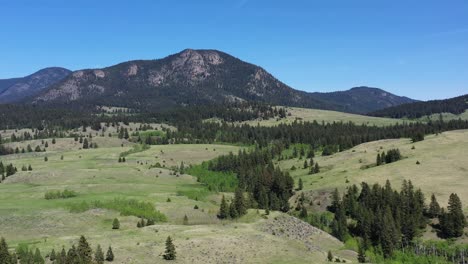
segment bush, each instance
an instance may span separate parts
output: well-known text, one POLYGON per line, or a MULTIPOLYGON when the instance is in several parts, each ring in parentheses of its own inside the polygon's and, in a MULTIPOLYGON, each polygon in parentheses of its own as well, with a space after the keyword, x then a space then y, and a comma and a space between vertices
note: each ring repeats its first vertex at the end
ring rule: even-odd
POLYGON ((46 200, 57 199, 65 199, 75 197, 77 196, 77 193, 75 191, 71 191, 71 190, 66 189, 63 191, 47 191, 44 196, 46 200))

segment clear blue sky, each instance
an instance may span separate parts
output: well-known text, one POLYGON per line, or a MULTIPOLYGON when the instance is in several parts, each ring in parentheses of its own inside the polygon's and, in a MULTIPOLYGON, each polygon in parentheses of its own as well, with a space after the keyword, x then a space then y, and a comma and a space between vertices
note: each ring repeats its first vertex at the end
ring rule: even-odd
POLYGON ((394 93, 420 99, 446 98, 468 93, 468 0, 443 0, 366 0, 278 1, 270 0, 156 1, 124 1, 4 0, 0 0, 0 78, 23 76, 48 66, 62 66, 73 70, 108 66, 127 60, 160 58, 187 48, 222 50, 244 60, 261 66, 287 84, 297 89, 309 91, 327 91, 342 90, 361 85, 379 87, 394 93))

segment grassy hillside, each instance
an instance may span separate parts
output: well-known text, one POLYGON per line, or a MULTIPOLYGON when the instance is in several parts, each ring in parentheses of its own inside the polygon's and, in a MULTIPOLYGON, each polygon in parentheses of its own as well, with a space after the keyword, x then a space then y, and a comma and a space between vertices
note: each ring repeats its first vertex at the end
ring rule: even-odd
POLYGON ((263 126, 272 126, 277 125, 283 123, 291 123, 295 121, 307 121, 311 122, 315 120, 318 122, 323 122, 327 123, 336 122, 353 122, 357 124, 375 125, 378 126, 392 125, 399 122, 401 123, 405 121, 399 119, 383 118, 366 116, 362 115, 354 114, 332 111, 312 109, 304 108, 290 107, 286 107, 288 114, 287 118, 282 119, 254 120, 243 122, 251 125, 255 125, 259 124, 263 126))
POLYGON ((321 165, 321 173, 308 175, 308 169, 302 169, 304 160, 293 159, 282 161, 278 164, 289 171, 297 181, 300 177, 304 182, 304 190, 328 191, 337 187, 342 190, 347 186, 363 182, 384 184, 387 179, 399 190, 403 179, 411 180, 415 186, 420 187, 425 194, 428 202, 431 192, 435 194, 442 205, 446 205, 449 195, 454 192, 458 194, 464 203, 465 211, 468 207, 468 191, 468 168, 466 151, 468 147, 468 130, 458 130, 435 135, 427 136, 424 141, 413 143, 408 139, 382 140, 363 144, 342 152, 329 156, 322 156, 318 155, 313 159, 321 165), (393 148, 399 148, 404 158, 401 160, 390 164, 374 167, 377 153, 388 150, 393 148), (293 165, 299 169, 290 170, 293 165), (365 168, 369 164, 370 168, 365 168), (420 165, 415 164, 419 161, 420 165))
MULTIPOLYGON (((163 262, 161 255, 164 251, 164 242, 167 236, 173 236, 179 259, 174 263, 256 263, 260 262, 277 263, 325 263, 327 250, 331 250, 337 255, 348 260, 355 260, 355 253, 344 249, 342 243, 324 232, 284 214, 274 212, 265 217, 263 211, 250 210, 248 214, 236 221, 221 222, 216 216, 221 194, 211 193, 190 175, 177 175, 167 168, 178 165, 182 162, 186 164, 197 164, 229 152, 237 152, 238 147, 225 145, 174 145, 152 146, 147 150, 127 155, 125 164, 117 162, 120 153, 132 149, 132 144, 116 138, 93 137, 100 147, 96 149, 81 150, 73 139, 58 139, 56 144, 50 144, 47 152, 2 156, 3 163, 13 163, 19 170, 16 174, 7 178, 0 186, 0 235, 5 237, 12 248, 20 244, 39 248, 44 255, 52 249, 60 250, 62 246, 69 247, 77 242, 80 234, 85 235, 94 249, 99 244, 105 249, 111 244, 116 258, 114 263, 140 263, 163 262), (121 216, 118 211, 95 206, 89 210, 81 210, 84 204, 89 206, 98 201, 102 203, 112 203, 116 197, 125 201, 132 199, 142 202, 148 202, 167 217, 167 221, 143 228, 136 228, 138 218, 134 216, 121 216), (43 197, 47 191, 62 191, 66 189, 76 192, 77 196, 72 198, 47 200, 43 197), (112 221, 116 216, 121 222, 121 230, 112 230, 112 221), (33 171, 23 172, 20 167, 31 164, 33 171), (158 163, 166 168, 150 168, 150 164, 158 163), (189 225, 183 225, 184 215, 188 215, 189 225), (43 161, 47 155, 48 161, 43 161)), ((41 141, 14 143, 21 146, 40 144, 41 141)))
POLYGON ((426 122, 430 120, 439 120, 441 116, 444 121, 461 119, 464 120, 468 120, 468 110, 464 110, 466 111, 461 114, 444 113, 438 114, 434 114, 427 116, 422 117, 418 119, 418 120, 426 122))

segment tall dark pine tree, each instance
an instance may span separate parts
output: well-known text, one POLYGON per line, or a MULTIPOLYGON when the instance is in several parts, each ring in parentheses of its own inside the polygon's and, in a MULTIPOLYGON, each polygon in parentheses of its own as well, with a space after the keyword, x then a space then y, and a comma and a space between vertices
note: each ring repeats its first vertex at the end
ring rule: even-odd
POLYGON ((439 203, 438 203, 434 194, 432 194, 431 197, 431 201, 429 206, 428 213, 429 217, 434 218, 439 216, 440 215, 440 211, 441 209, 439 203))
POLYGON ((168 236, 166 240, 166 247, 165 252, 163 256, 164 259, 167 260, 175 260, 176 258, 176 252, 175 247, 170 236, 168 236))
POLYGON ((91 263, 93 258, 92 254, 92 250, 89 244, 84 236, 81 236, 79 242, 77 249, 77 253, 80 259, 83 263, 91 263))
POLYGON ((0 240, 0 263, 4 264, 2 263, 8 264, 12 263, 11 255, 10 254, 8 250, 8 246, 4 238, 2 237, 0 240))
POLYGON ((450 238, 455 237, 459 237, 463 234, 463 230, 466 225, 466 219, 463 213, 462 204, 457 194, 452 193, 449 198, 448 208, 447 209, 447 213, 443 212, 440 217, 440 222, 441 230, 444 236, 450 238))
POLYGON ((233 203, 239 215, 240 216, 245 215, 247 212, 247 210, 243 192, 242 189, 238 188, 237 188, 235 192, 235 195, 233 203))
POLYGON ((217 215, 219 219, 226 219, 229 215, 229 209, 225 199, 225 197, 223 194, 222 198, 220 208, 218 215, 217 215))
POLYGON ((112 262, 114 259, 114 255, 111 247, 110 245, 106 253, 106 261, 112 262))

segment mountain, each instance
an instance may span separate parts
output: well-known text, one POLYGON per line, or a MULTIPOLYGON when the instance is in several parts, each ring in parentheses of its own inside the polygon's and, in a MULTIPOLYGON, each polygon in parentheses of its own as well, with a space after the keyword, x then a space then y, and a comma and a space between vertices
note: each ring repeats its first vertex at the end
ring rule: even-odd
MULTIPOLYGON (((380 90, 374 95, 367 94, 365 89, 353 89, 349 91, 354 96, 348 96, 347 92, 327 93, 312 93, 296 90, 278 80, 261 67, 245 62, 225 53, 215 50, 197 50, 187 49, 179 53, 158 60, 139 60, 126 62, 102 69, 89 69, 76 71, 63 80, 44 91, 30 101, 36 104, 49 104, 85 107, 106 106, 116 106, 132 108, 160 110, 182 105, 232 102, 237 101, 255 101, 281 105, 323 109, 352 112, 367 112, 391 105, 395 105, 401 102, 400 98, 380 90), (382 104, 374 103, 369 103, 374 98, 381 98, 382 104), (365 103, 361 103, 361 98, 366 99, 365 103), (390 97, 395 98, 391 100, 383 100, 390 97)), ((376 90, 369 89, 369 94, 376 90)))
POLYGON ((17 102, 22 100, 26 98, 35 96, 41 92, 41 91, 58 82, 67 76, 72 72, 67 69, 56 67, 50 67, 38 71, 28 76, 20 78, 14 78, 10 79, 0 80, 0 103, 8 103, 17 102))
POLYGON ((347 112, 366 113, 385 108, 399 105, 407 103, 417 102, 416 101, 407 97, 397 96, 381 89, 363 86, 359 87, 355 87, 349 90, 326 93, 311 93, 314 97, 320 100, 342 106, 343 107, 342 111, 347 112))
POLYGON ((445 113, 460 114, 464 112, 468 109, 468 94, 448 99, 440 100, 434 100, 423 102, 419 102, 401 105, 383 109, 370 113, 370 115, 382 117, 386 117, 401 118, 405 117, 408 118, 419 118, 423 116, 441 113, 445 113))

